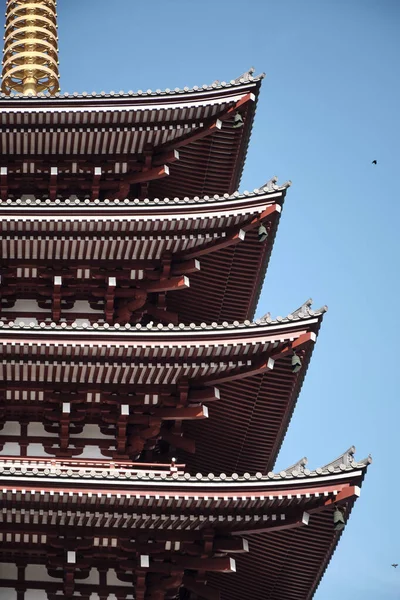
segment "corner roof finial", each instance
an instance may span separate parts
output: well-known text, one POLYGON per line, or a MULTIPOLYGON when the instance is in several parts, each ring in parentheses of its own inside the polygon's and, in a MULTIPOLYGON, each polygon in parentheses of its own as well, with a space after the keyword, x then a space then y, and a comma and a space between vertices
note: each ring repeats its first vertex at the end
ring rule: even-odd
POLYGON ((59 91, 58 48, 57 25, 56 0, 7 0, 6 21, 2 78, 2 91, 6 94, 11 95, 12 91, 32 96, 44 91, 54 94, 59 91))

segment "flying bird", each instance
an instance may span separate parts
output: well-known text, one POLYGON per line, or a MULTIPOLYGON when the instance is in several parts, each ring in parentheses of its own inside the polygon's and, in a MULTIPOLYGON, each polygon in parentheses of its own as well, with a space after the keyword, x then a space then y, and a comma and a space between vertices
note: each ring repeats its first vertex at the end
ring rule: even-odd
POLYGON ((396 568, 399 566, 397 565, 399 564, 395 563, 391 565, 392 567, 396 568))
POLYGON ((377 165, 377 160, 373 160, 372 163, 372 164, 377 165))

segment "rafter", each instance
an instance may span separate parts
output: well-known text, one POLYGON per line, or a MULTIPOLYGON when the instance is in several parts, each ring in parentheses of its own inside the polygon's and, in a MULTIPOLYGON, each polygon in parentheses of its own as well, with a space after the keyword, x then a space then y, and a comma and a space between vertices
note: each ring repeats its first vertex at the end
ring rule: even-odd
POLYGON ((177 256, 182 260, 186 260, 195 259, 215 252, 227 247, 233 246, 245 240, 245 231, 242 229, 238 229, 227 233, 223 238, 199 248, 195 248, 195 249, 184 252, 177 256))
POLYGON ((256 101, 253 93, 247 93, 223 112, 219 114, 217 119, 203 126, 200 130, 196 128, 193 132, 181 137, 177 140, 173 142, 169 142, 157 148, 158 152, 173 149, 178 149, 194 142, 202 139, 211 135, 217 131, 222 129, 222 122, 229 119, 242 107, 248 103, 256 101))

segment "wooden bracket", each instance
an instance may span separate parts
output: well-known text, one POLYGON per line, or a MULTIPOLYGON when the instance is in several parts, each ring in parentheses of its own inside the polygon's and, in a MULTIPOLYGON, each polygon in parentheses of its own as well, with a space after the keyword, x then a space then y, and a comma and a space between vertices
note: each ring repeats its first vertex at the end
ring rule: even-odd
POLYGON ((127 438, 127 426, 129 415, 130 408, 129 405, 123 404, 120 407, 120 415, 117 422, 117 433, 116 437, 117 447, 117 454, 125 454, 126 450, 127 438))
POLYGON ((63 402, 62 407, 62 415, 60 421, 60 449, 63 451, 68 449, 69 443, 70 421, 70 412, 71 408, 70 403, 63 402))
POLYGON ((279 360, 289 355, 293 354, 294 350, 300 351, 311 342, 311 343, 315 343, 317 337, 314 332, 308 332, 301 335, 292 342, 277 352, 271 355, 274 360, 279 360))
POLYGON ((61 303, 62 295, 61 291, 62 283, 62 279, 59 275, 54 277, 53 287, 52 310, 52 317, 53 321, 58 322, 61 316, 61 303))
POLYGON ((51 167, 50 170, 50 177, 49 192, 49 196, 50 200, 54 201, 56 199, 57 193, 57 186, 58 172, 58 168, 56 167, 51 167))
POLYGON ((7 167, 0 167, 0 195, 2 200, 6 200, 8 195, 8 171, 7 167))
POLYGON ((186 261, 191 259, 198 258, 217 251, 224 248, 232 246, 244 241, 245 237, 245 232, 242 228, 229 233, 224 237, 199 248, 195 248, 179 255, 179 258, 186 261))
POLYGON ((92 201, 98 198, 99 197, 100 185, 100 181, 102 174, 102 168, 100 167, 95 167, 94 169, 92 182, 92 186, 91 199, 92 201))
POLYGON ((113 324, 114 320, 114 304, 116 284, 116 277, 109 277, 107 283, 107 289, 105 295, 105 318, 107 323, 113 324))

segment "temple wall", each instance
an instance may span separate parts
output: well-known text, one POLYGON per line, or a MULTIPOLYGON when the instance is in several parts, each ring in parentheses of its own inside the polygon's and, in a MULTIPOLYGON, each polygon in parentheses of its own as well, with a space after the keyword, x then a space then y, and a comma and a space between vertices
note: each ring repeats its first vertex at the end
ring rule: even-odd
MULTIPOLYGON (((1 588, 1 600, 17 600, 17 593, 14 589, 8 588, 1 588)), ((35 600, 43 600, 39 598, 38 598, 35 600)))
MULTIPOLYGON (((9 579, 17 580, 18 574, 17 568, 15 564, 11 563, 0 563, 0 579, 4 578, 9 579)), ((2 600, 3 600, 2 595, 4 590, 0 590, 0 596, 2 600)))
MULTIPOLYGON (((26 320, 26 324, 32 323, 37 323, 37 319, 31 316, 34 313, 42 313, 47 318, 50 316, 49 309, 40 308, 37 301, 29 299, 17 299, 13 307, 9 308, 3 308, 2 313, 6 316, 8 312, 13 314, 18 313, 18 318, 22 320, 26 320)), ((74 308, 68 309, 62 309, 62 314, 65 318, 70 314, 92 314, 97 316, 101 316, 105 313, 101 310, 95 310, 90 307, 89 302, 82 300, 75 301, 74 308)), ((61 320, 62 323, 63 318, 61 320)))
MULTIPOLYGON (((45 591, 39 590, 32 590, 28 589, 25 593, 25 600, 48 600, 48 597, 45 591)), ((1 588, 1 600, 17 600, 17 593, 14 589, 10 588, 1 588)), ((99 597, 97 593, 92 593, 89 600, 99 600, 99 597)), ((107 595, 107 600, 116 600, 116 596, 113 594, 107 595)), ((61 600, 64 596, 60 594, 58 596, 61 600)))
MULTIPOLYGON (((21 425, 17 422, 11 421, 7 421, 4 426, 0 431, 1 438, 4 443, 4 447, 0 452, 0 456, 20 456, 20 447, 18 443, 11 441, 7 441, 7 436, 21 436, 21 425)), ((73 440, 111 440, 116 439, 111 435, 103 435, 98 425, 85 425, 82 433, 76 434, 71 434, 70 439, 73 447, 73 440)), ((32 422, 27 425, 28 437, 46 438, 45 444, 53 445, 58 445, 59 437, 46 431, 42 423, 36 422, 32 422)), ((87 445, 82 452, 75 458, 96 459, 106 459, 102 453, 99 446, 95 445, 87 445)), ((53 453, 49 454, 46 452, 42 443, 34 442, 36 443, 29 443, 27 449, 27 457, 54 457, 53 453)))
POLYGON ((116 573, 114 569, 109 569, 107 572, 107 585, 115 585, 127 587, 132 587, 132 584, 128 582, 124 582, 118 579, 116 573))

